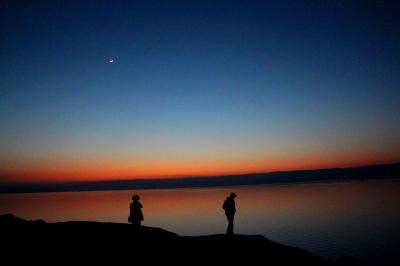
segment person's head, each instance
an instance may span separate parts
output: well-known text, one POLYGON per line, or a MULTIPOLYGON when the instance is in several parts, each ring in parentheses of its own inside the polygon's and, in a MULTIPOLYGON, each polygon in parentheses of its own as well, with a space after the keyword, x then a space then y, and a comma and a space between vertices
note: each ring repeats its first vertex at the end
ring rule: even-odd
POLYGON ((230 196, 232 199, 236 198, 236 194, 232 192, 230 195, 230 196))
POLYGON ((132 195, 132 200, 135 201, 139 201, 140 197, 138 195, 134 195, 133 197, 132 195))

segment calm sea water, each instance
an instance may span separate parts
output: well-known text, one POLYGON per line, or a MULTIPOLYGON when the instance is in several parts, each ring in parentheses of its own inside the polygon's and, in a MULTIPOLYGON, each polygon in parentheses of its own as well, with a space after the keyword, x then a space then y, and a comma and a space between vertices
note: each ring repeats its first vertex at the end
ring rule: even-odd
POLYGON ((80 220, 105 221, 126 223, 132 194, 139 194, 144 207, 145 225, 164 228, 182 235, 198 235, 224 233, 226 228, 226 220, 221 206, 226 196, 233 191, 238 195, 236 200, 237 212, 235 219, 235 232, 242 234, 261 234, 272 240, 283 244, 301 247, 307 250, 332 259, 347 256, 355 256, 362 265, 400 265, 399 253, 400 231, 400 180, 371 180, 340 183, 329 183, 251 186, 222 188, 149 190, 141 190, 48 193, 16 194, 0 194, 0 213, 11 213, 26 219, 43 219, 49 222, 80 220))

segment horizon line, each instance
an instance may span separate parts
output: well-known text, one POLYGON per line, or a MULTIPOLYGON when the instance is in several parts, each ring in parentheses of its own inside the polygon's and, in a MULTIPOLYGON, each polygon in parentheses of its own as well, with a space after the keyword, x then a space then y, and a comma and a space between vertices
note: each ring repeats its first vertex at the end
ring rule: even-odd
POLYGON ((135 178, 109 179, 101 180, 91 180, 71 181, 61 182, 63 181, 27 182, 8 182, 2 183, 0 180, 0 186, 6 187, 9 186, 14 186, 57 185, 64 185, 95 184, 99 184, 123 182, 131 182, 135 181, 142 182, 168 181, 190 180, 216 178, 233 177, 256 175, 276 174, 281 173, 300 172, 315 171, 332 170, 347 169, 354 169, 366 167, 382 166, 386 166, 400 164, 400 161, 395 161, 393 162, 382 163, 364 164, 355 166, 337 167, 311 168, 302 169, 300 168, 288 170, 280 170, 256 172, 249 172, 232 174, 210 175, 183 175, 167 177, 161 177, 147 178, 143 177, 135 178))

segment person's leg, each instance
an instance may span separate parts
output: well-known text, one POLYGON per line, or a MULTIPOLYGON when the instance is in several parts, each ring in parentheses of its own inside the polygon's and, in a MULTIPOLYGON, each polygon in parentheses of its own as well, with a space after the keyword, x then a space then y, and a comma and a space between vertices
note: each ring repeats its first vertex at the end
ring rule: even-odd
POLYGON ((234 212, 231 216, 231 234, 234 234, 234 212))
POLYGON ((227 234, 233 234, 233 214, 227 214, 228 223, 227 234))
POLYGON ((140 221, 139 221, 136 219, 135 218, 132 222, 132 225, 136 228, 138 228, 140 225, 140 221))

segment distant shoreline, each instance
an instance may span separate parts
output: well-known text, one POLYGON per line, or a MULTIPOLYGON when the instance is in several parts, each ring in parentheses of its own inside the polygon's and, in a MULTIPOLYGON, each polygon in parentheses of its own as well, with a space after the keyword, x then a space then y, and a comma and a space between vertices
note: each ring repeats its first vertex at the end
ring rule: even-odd
POLYGON ((347 182, 355 180, 388 179, 396 179, 400 177, 400 163, 395 163, 391 164, 385 164, 364 166, 347 168, 335 168, 311 170, 299 170, 275 172, 251 174, 230 175, 224 176, 196 177, 165 179, 144 179, 122 180, 87 182, 53 183, 29 184, 0 184, 0 194, 23 193, 63 192, 103 191, 112 190, 134 190, 157 189, 205 188, 216 187, 230 187, 260 185, 278 185, 322 183, 341 181, 347 182))
POLYGON ((335 180, 317 181, 289 182, 275 183, 253 184, 226 185, 214 186, 182 187, 160 188, 132 188, 110 189, 104 189, 82 190, 54 191, 15 192, 0 192, 0 197, 1 195, 24 194, 47 193, 68 193, 90 192, 113 191, 148 190, 187 190, 194 189, 192 190, 206 189, 210 189, 214 188, 230 190, 230 188, 249 188, 257 186, 284 186, 307 185, 320 185, 341 184, 345 184, 354 182, 369 181, 379 181, 400 180, 400 178, 396 177, 387 177, 383 178, 371 178, 357 179, 335 180))

